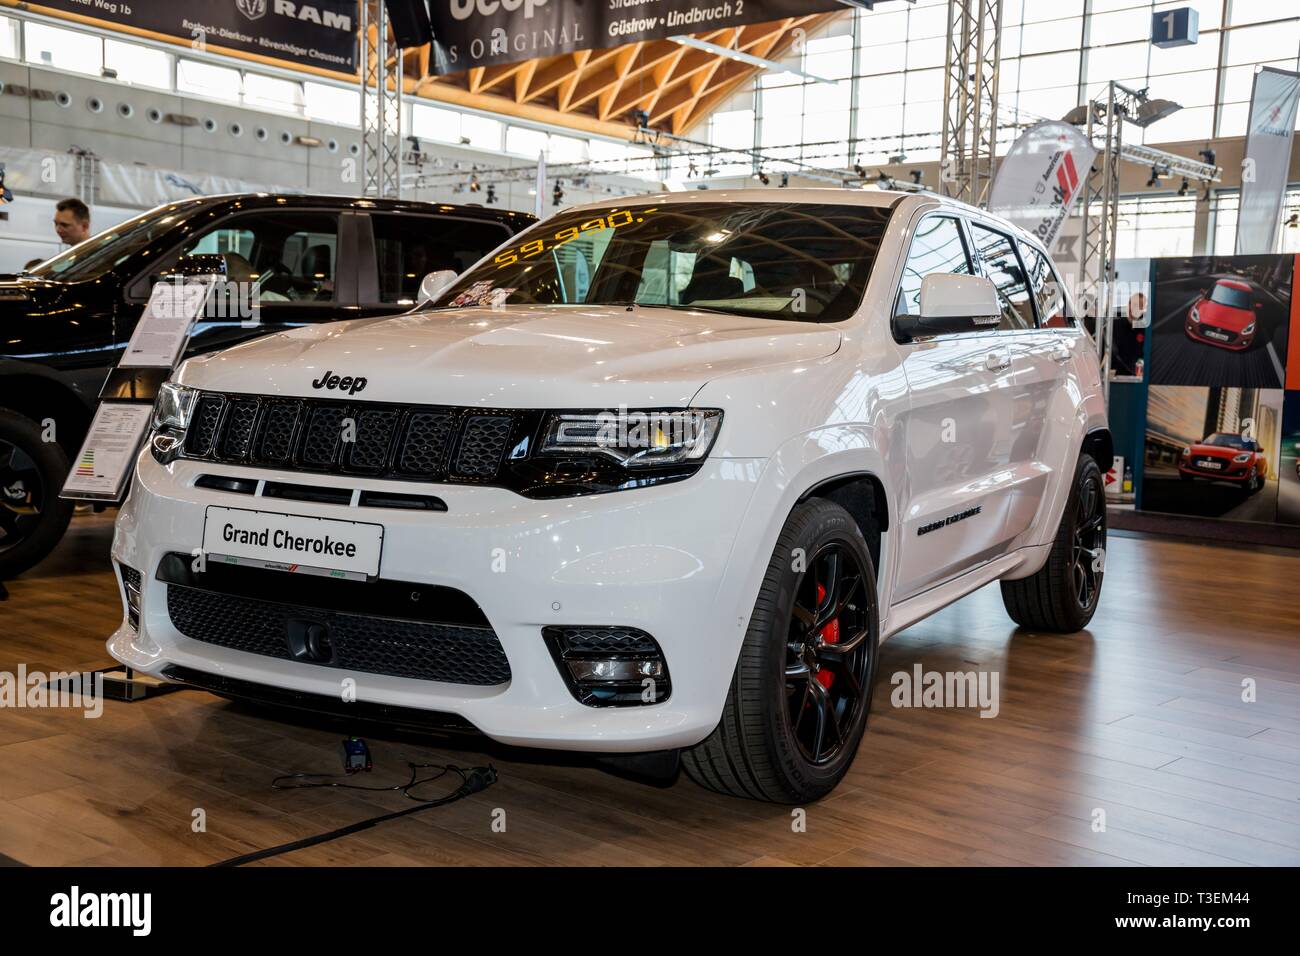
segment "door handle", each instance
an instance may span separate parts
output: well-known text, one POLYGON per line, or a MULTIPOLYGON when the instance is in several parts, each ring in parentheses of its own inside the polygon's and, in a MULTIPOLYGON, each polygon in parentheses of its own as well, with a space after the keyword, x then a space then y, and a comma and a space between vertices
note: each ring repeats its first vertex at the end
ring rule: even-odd
POLYGON ((1058 346, 1049 353, 1052 360, 1058 363, 1064 364, 1072 359, 1072 352, 1067 346, 1058 346))
POLYGON ((1002 371, 1010 367, 1011 363, 1011 357, 1009 351, 991 351, 986 355, 985 362, 985 368, 990 371, 1002 371))

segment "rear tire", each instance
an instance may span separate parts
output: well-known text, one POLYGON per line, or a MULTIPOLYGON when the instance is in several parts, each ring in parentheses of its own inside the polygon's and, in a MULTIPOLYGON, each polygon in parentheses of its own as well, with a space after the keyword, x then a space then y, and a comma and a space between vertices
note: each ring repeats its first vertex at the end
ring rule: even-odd
POLYGON ((1071 633, 1081 630, 1091 620, 1098 602, 1103 578, 1106 535, 1106 512, 1104 482, 1099 466, 1090 455, 1081 452, 1069 496, 1047 561, 1039 571, 1027 578, 1000 581, 1006 611, 1017 624, 1031 630, 1071 633))
POLYGON ((847 773, 866 727, 876 666, 879 625, 874 566, 860 529, 848 511, 827 500, 811 499, 797 505, 784 526, 768 566, 735 669, 719 726, 703 742, 682 752, 682 766, 699 785, 728 795, 781 803, 809 803, 829 793, 847 773))
POLYGON ((70 521, 75 507, 73 502, 58 497, 69 469, 68 460, 62 448, 55 442, 44 442, 40 426, 33 420, 7 409, 0 408, 0 581, 12 579, 45 558, 58 544, 70 521))

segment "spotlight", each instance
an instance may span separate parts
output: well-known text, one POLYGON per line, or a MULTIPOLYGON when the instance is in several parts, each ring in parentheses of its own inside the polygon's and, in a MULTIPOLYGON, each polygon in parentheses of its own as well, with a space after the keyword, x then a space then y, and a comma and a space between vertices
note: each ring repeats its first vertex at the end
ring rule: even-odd
POLYGON ((881 170, 877 177, 877 181, 881 189, 885 189, 889 188, 891 184, 891 179, 887 173, 883 170, 881 170))
POLYGON ((494 184, 488 184, 486 188, 485 201, 488 204, 493 204, 496 202, 497 198, 496 192, 494 184))
POLYGON ((552 193, 553 201, 553 206, 560 206, 564 196, 564 192, 561 182, 557 180, 552 193))
POLYGON ((1293 213, 1284 223, 1285 227, 1292 229, 1300 228, 1300 213, 1293 213))
POLYGON ((637 124, 638 129, 644 130, 649 127, 650 115, 645 109, 638 109, 633 111, 632 115, 637 124))
POLYGON ((1161 174, 1160 169, 1156 166, 1152 166, 1151 170, 1151 174, 1146 184, 1147 188, 1152 188, 1157 187, 1160 183, 1161 174))
POLYGON ((860 164, 855 164, 853 167, 855 173, 857 177, 862 178, 866 178, 866 171, 864 167, 860 164))
POLYGON ((1216 151, 1212 148, 1207 148, 1202 150, 1198 154, 1202 161, 1208 165, 1217 166, 1217 156, 1216 151))
POLYGON ((923 170, 917 169, 910 170, 910 175, 915 185, 921 185, 923 177, 923 170))
POLYGON ((469 180, 468 187, 470 192, 479 192, 482 188, 476 173, 472 173, 469 180))
POLYGON ((1185 176, 1178 191, 1178 195, 1182 197, 1186 196, 1190 188, 1190 184, 1185 176))
POLYGON ((758 180, 762 185, 766 186, 770 184, 770 177, 762 170, 760 170, 754 174, 754 178, 758 180))
POLYGON ((784 188, 788 187, 789 183, 789 176, 788 172, 783 172, 781 176, 780 188, 784 188))
POLYGON ((1183 109, 1180 104, 1166 99, 1148 99, 1141 103, 1135 114, 1127 117, 1130 121, 1142 128, 1146 128, 1155 122, 1183 109))

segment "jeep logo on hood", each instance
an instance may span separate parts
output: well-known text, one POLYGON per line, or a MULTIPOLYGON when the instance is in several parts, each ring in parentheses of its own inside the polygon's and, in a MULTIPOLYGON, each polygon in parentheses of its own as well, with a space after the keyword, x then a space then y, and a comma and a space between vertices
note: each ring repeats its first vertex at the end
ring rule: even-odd
POLYGON ((368 383, 366 377, 340 376, 335 374, 330 370, 322 374, 319 379, 312 381, 311 385, 312 389, 337 390, 352 395, 364 389, 368 383))

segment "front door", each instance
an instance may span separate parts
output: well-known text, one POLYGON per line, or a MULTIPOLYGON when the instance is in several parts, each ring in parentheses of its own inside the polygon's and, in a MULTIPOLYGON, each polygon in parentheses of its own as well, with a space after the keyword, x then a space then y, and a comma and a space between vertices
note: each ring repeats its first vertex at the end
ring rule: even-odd
MULTIPOLYGON (((1013 393, 1022 367, 1016 343, 999 329, 930 337, 900 345, 911 401, 905 425, 906 474, 899 527, 906 541, 900 549, 894 589, 894 601, 906 599, 976 567, 1001 552, 1006 539, 1016 427, 1013 393)), ((947 215, 932 215, 922 220, 915 233, 900 286, 896 309, 902 314, 918 314, 921 284, 926 275, 937 272, 970 274, 975 270, 968 237, 961 220, 947 215)))

